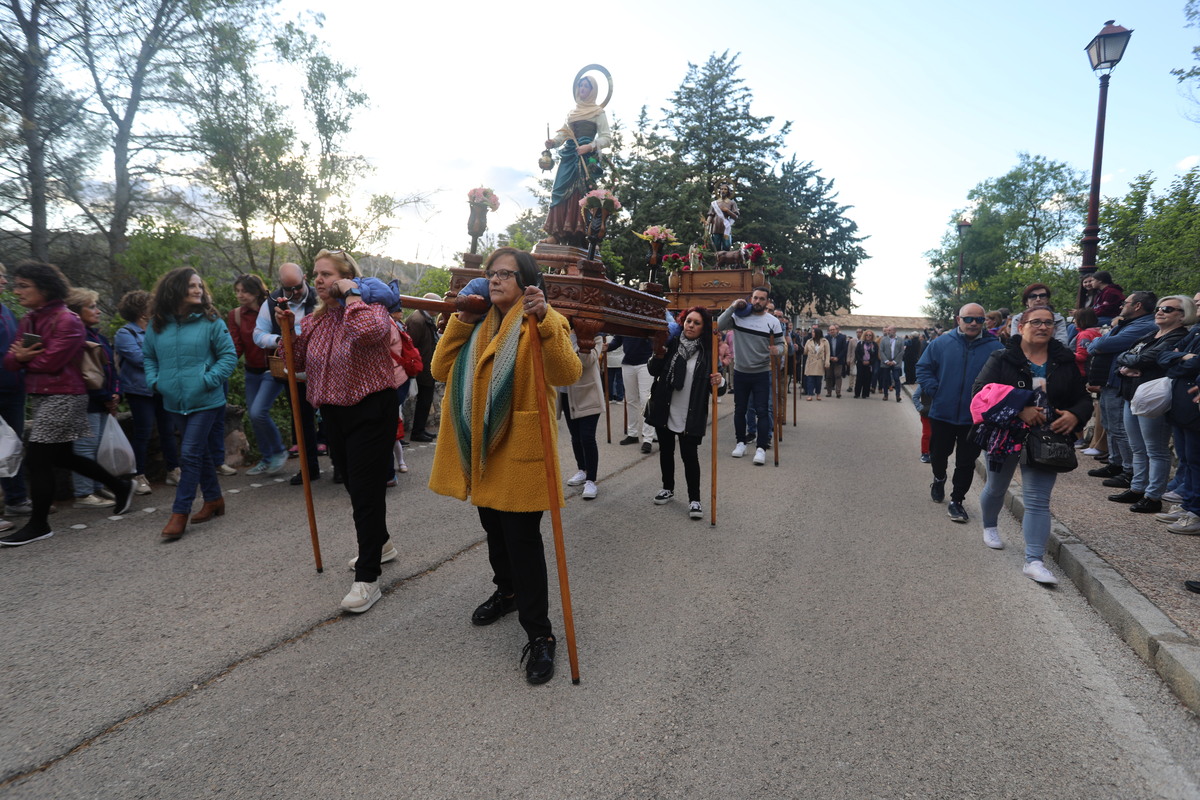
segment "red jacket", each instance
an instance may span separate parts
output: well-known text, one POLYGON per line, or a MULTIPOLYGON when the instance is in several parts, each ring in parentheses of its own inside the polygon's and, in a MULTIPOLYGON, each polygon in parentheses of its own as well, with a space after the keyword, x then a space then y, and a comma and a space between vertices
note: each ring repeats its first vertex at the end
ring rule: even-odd
POLYGON ((24 369, 26 391, 30 394, 87 394, 79 364, 79 357, 85 341, 85 328, 80 318, 68 309, 62 301, 55 301, 27 313, 19 322, 18 337, 29 332, 41 336, 44 351, 22 366, 10 352, 4 355, 4 367, 15 372, 24 369))
POLYGON ((245 357, 245 364, 247 368, 263 370, 267 368, 266 351, 254 344, 253 335, 257 318, 257 312, 247 312, 239 306, 228 313, 226 321, 237 355, 245 357))

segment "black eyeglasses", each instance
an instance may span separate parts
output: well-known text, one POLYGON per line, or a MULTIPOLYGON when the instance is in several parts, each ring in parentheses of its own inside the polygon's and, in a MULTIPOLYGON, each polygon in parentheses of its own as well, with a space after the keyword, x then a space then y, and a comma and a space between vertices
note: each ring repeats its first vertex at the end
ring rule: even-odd
POLYGON ((1182 312, 1182 307, 1157 306, 1154 310, 1156 312, 1169 313, 1178 312, 1176 311, 1182 312))
POLYGON ((969 324, 975 323, 980 324, 986 324, 986 317, 982 316, 960 316, 959 319, 963 322, 969 324))
POLYGON ((1046 299, 1050 297, 1050 294, 1047 292, 1041 292, 1037 293, 1032 293, 1027 295, 1027 299, 1046 299))
POLYGON ((489 280, 498 277, 503 280, 515 279, 519 272, 511 270, 502 269, 498 270, 489 270, 484 273, 489 280))

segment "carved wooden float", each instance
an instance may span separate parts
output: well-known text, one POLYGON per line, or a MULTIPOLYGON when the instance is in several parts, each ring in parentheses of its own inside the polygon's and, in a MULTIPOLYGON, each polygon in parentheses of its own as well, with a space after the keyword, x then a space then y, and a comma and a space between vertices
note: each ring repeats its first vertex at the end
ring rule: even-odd
MULTIPOLYGON (((666 315, 669 301, 654 291, 662 288, 652 284, 643 285, 647 292, 608 281, 602 262, 587 260, 585 250, 566 246, 538 244, 532 254, 543 269, 547 300, 553 308, 572 320, 582 349, 588 349, 595 336, 602 334, 650 337, 664 344, 667 336, 666 315)), ((471 280, 481 276, 482 257, 464 253, 464 267, 451 269, 450 293, 455 296, 471 280)))
POLYGON ((771 287, 760 270, 744 269, 716 269, 681 271, 671 278, 678 278, 677 288, 669 288, 665 294, 670 308, 677 311, 699 305, 717 315, 737 299, 748 298, 753 289, 760 286, 771 287))

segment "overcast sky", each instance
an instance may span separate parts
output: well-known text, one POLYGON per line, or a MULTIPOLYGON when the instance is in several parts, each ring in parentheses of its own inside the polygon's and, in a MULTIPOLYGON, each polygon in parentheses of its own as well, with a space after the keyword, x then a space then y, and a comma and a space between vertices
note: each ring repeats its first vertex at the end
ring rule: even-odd
POLYGON ((1151 170, 1163 185, 1200 161, 1200 107, 1168 71, 1192 65, 1200 29, 1184 27, 1183 1, 1010 0, 1005 3, 855 0, 841 3, 690 0, 561 4, 524 2, 403 2, 388 6, 367 0, 288 0, 291 13, 306 9, 325 14, 324 35, 334 56, 355 67, 372 106, 357 118, 350 147, 370 158, 378 171, 369 189, 435 193, 423 215, 405 215, 381 254, 442 265, 468 246, 466 190, 491 185, 503 200, 489 227, 498 232, 534 200, 529 193, 548 124, 557 129, 571 105, 570 84, 578 68, 596 61, 612 71, 615 90, 607 112, 631 127, 644 104, 656 115, 693 64, 726 50, 739 54, 740 75, 754 94, 753 113, 794 121, 786 148, 830 177, 864 236, 869 258, 855 275, 860 313, 916 315, 925 301, 926 251, 936 246, 972 187, 1013 167, 1021 150, 1090 170, 1099 89, 1083 49, 1108 18, 1135 31, 1124 59, 1114 72, 1110 89, 1102 192, 1120 197, 1133 177, 1151 170))

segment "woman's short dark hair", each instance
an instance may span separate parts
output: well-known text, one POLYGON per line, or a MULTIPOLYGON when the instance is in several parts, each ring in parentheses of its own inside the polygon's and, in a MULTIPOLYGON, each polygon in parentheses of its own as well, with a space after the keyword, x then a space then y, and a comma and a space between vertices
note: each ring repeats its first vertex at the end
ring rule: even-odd
POLYGON ((1077 330, 1085 330, 1099 326, 1099 318, 1091 307, 1076 309, 1073 314, 1073 319, 1077 330))
POLYGON ((1092 273, 1092 277, 1094 281, 1098 281, 1104 284, 1108 285, 1113 283, 1113 281, 1111 273, 1107 271, 1102 270, 1092 273))
POLYGON ((1046 292, 1049 298, 1051 291, 1049 287, 1043 283, 1034 283, 1027 286, 1022 293, 1022 301, 1026 303, 1031 294, 1040 291, 1046 292))
POLYGON ((677 321, 681 327, 680 332, 680 336, 682 336, 682 327, 687 317, 692 313, 698 313, 702 320, 702 326, 700 335, 700 339, 704 342, 706 347, 708 347, 713 335, 712 320, 711 315, 708 310, 700 306, 693 306, 682 311, 677 318, 677 321))
MULTIPOLYGON (((161 277, 155 286, 152 317, 155 331, 161 333, 171 319, 176 318, 187 297, 188 287, 192 276, 200 274, 194 269, 189 267, 181 267, 170 271, 161 277)), ((209 289, 204 285, 202 298, 198 311, 209 320, 217 319, 219 315, 213 306, 209 289)))
POLYGON ((71 287, 70 283, 57 266, 43 262, 31 260, 26 260, 18 263, 12 270, 9 276, 15 281, 21 279, 27 280, 35 286, 42 295, 46 302, 65 301, 71 287))
POLYGON ((153 297, 150 292, 143 290, 131 290, 119 299, 117 310, 120 316, 128 322, 136 322, 143 317, 148 317, 153 297))
POLYGON ((242 274, 235 279, 234 286, 235 290, 240 289, 256 296, 256 302, 260 307, 269 295, 264 282, 259 276, 252 274, 242 274))
POLYGON ((500 247, 493 251, 489 256, 483 267, 486 272, 499 257, 506 255, 513 257, 517 265, 517 278, 518 286, 523 290, 532 284, 544 292, 545 288, 542 273, 536 261, 530 253, 510 247, 500 247))

